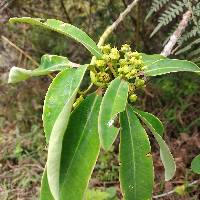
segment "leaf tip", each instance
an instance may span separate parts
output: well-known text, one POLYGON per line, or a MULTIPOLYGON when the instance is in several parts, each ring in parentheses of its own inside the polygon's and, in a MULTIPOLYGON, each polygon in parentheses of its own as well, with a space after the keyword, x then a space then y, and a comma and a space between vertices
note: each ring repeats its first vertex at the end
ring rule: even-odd
POLYGON ((20 68, 13 66, 15 67, 12 67, 9 74, 8 83, 15 83, 28 79, 30 76, 31 78, 31 70, 28 70, 20 68))

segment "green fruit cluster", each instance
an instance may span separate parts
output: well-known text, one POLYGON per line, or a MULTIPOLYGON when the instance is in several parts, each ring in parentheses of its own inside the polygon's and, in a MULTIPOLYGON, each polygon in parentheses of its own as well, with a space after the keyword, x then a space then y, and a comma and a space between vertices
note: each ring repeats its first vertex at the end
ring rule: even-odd
POLYGON ((90 71, 90 75, 92 83, 93 83, 99 87, 103 87, 106 88, 113 79, 117 77, 120 77, 125 80, 129 82, 129 100, 134 103, 137 99, 136 91, 137 89, 145 87, 145 79, 143 71, 144 71, 145 67, 140 53, 131 51, 130 45, 126 44, 122 45, 120 51, 116 48, 111 48, 110 44, 100 47, 103 54, 103 55, 101 59, 94 59, 92 63, 87 67, 90 71))

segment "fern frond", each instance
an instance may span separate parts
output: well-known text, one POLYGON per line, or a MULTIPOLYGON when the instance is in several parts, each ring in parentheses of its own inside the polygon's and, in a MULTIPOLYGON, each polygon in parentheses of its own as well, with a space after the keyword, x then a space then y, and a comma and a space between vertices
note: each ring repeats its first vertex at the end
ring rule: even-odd
POLYGON ((193 29, 186 33, 179 39, 178 44, 181 45, 189 40, 189 39, 197 37, 200 33, 199 29, 195 26, 194 28, 193 26, 193 29))
POLYGON ((178 50, 175 54, 176 55, 180 55, 178 54, 184 53, 190 50, 191 50, 191 48, 195 45, 199 44, 200 42, 200 38, 199 38, 195 40, 184 47, 178 50))
POLYGON ((189 53, 188 58, 190 58, 194 57, 198 55, 200 55, 200 48, 198 48, 194 50, 189 53))
POLYGON ((163 26, 165 26, 171 22, 178 16, 183 13, 185 5, 183 2, 179 1, 177 1, 175 5, 175 3, 171 4, 171 6, 166 10, 162 14, 159 18, 158 20, 158 24, 150 36, 151 37, 163 26))
POLYGON ((147 15, 145 19, 146 22, 150 17, 151 17, 154 12, 156 12, 162 8, 166 3, 170 1, 171 0, 153 0, 150 10, 147 15))

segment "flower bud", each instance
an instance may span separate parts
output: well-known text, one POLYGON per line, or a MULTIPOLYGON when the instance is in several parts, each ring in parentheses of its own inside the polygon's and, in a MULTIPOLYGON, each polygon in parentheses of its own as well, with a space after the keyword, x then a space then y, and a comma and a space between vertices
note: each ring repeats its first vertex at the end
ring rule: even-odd
POLYGON ((135 90, 136 89, 134 83, 129 83, 129 93, 133 93, 135 90))
POLYGON ((145 81, 144 80, 137 77, 135 81, 135 86, 138 87, 143 87, 145 85, 145 81))
POLYGON ((126 44, 122 45, 122 46, 120 51, 124 53, 131 51, 130 45, 126 44))
POLYGON ((106 64, 107 63, 103 60, 96 60, 96 63, 97 67, 101 68, 105 66, 106 64))
POLYGON ((110 80, 110 75, 108 73, 104 72, 100 72, 98 73, 99 75, 99 81, 104 83, 108 83, 110 80))
POLYGON ((127 64, 127 63, 126 59, 120 59, 119 62, 120 66, 123 66, 127 64))
POLYGON ((102 58, 105 62, 109 62, 110 60, 110 58, 108 54, 103 54, 102 58))
POLYGON ((109 54, 111 50, 111 48, 110 44, 109 44, 102 46, 101 49, 104 54, 109 54))
POLYGON ((135 94, 133 94, 129 96, 129 99, 131 103, 132 103, 136 102, 137 98, 137 95, 135 94))
POLYGON ((90 74, 91 82, 95 84, 98 80, 98 78, 94 72, 92 71, 90 71, 90 74))
POLYGON ((121 57, 120 56, 119 52, 117 48, 112 48, 110 54, 109 55, 112 61, 113 60, 117 60, 121 57))

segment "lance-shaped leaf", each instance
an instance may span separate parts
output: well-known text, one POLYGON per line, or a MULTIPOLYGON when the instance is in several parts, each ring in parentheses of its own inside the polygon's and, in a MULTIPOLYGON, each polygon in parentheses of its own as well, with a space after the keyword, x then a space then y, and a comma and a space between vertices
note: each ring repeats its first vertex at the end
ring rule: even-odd
POLYGON ((167 145, 163 139, 162 140, 163 130, 161 126, 162 125, 160 121, 156 117, 149 113, 141 111, 137 109, 133 109, 136 113, 147 126, 150 129, 158 143, 160 147, 160 153, 161 159, 165 169, 165 179, 166 181, 170 180, 174 176, 176 169, 176 165, 172 155, 167 145))
POLYGON ((164 59, 153 63, 153 64, 147 66, 144 72, 146 76, 155 76, 165 74, 172 72, 176 72, 183 71, 193 72, 200 73, 200 68, 195 64, 189 61, 184 60, 170 59, 164 59))
POLYGON ((150 153, 151 149, 149 140, 147 135, 139 120, 130 106, 129 105, 124 113, 120 113, 120 122, 121 126, 120 141, 120 181, 123 195, 125 200, 144 200, 151 199, 153 187, 153 166, 152 157, 150 153))
POLYGON ((145 119, 147 123, 148 121, 149 126, 150 124, 152 128, 162 137, 163 137, 164 129, 164 127, 162 123, 157 117, 150 113, 139 110, 140 109, 133 108, 134 112, 138 115, 139 115, 140 118, 141 116, 144 121, 145 119))
MULTIPOLYGON (((59 94, 60 95, 70 94, 66 100, 65 98, 65 103, 62 108, 59 106, 60 112, 56 111, 58 115, 52 128, 51 135, 50 135, 48 151, 47 162, 47 175, 50 188, 52 194, 55 200, 59 200, 60 196, 59 195, 59 190, 60 184, 59 186, 60 172, 60 165, 62 146, 63 137, 65 132, 67 128, 68 122, 73 104, 78 90, 86 70, 86 66, 79 67, 74 73, 68 73, 68 70, 71 72, 74 69, 70 69, 61 72, 55 79, 52 83, 49 91, 51 92, 50 102, 48 103, 56 104, 61 100, 57 98, 58 102, 54 101, 58 95, 58 90, 62 93, 59 94), (59 84, 62 82, 64 84, 59 84)), ((55 114, 53 110, 50 114, 55 117, 55 114)), ((50 127, 54 123, 51 120, 50 127)))
POLYGON ((78 70, 71 68, 72 69, 67 69, 58 74, 49 87, 45 98, 43 110, 43 117, 42 115, 43 120, 43 124, 45 133, 46 140, 48 143, 50 136, 51 132, 55 122, 58 116, 62 110, 64 106, 69 100, 74 92, 79 86, 85 71, 85 67, 81 67, 77 69, 78 70))
POLYGON ((114 126, 115 119, 117 118, 118 113, 119 113, 125 110, 126 102, 127 102, 128 90, 128 83, 120 78, 115 78, 117 79, 113 80, 107 89, 102 101, 100 109, 99 118, 98 129, 99 131, 101 144, 105 150, 108 150, 111 146, 116 138, 119 129, 115 127, 114 126))
POLYGON ((143 53, 141 53, 142 59, 144 63, 145 67, 146 66, 150 65, 160 60, 167 59, 167 58, 159 54, 154 54, 150 55, 143 53))
POLYGON ((52 195, 50 190, 48 181, 47 177, 47 173, 46 166, 43 173, 41 184, 40 195, 40 200, 54 200, 53 196, 52 195))
POLYGON ((200 174, 200 155, 199 155, 195 157, 192 161, 191 165, 192 171, 198 174, 200 174))
POLYGON ((100 144, 98 132, 98 115, 101 101, 101 97, 97 96, 96 94, 92 94, 83 101, 79 106, 72 114, 70 118, 67 130, 64 136, 63 142, 60 172, 60 200, 71 200, 73 199, 80 200, 84 199, 84 195, 86 191, 88 183, 90 178, 98 156, 100 149, 100 144))
MULTIPOLYGON (((63 200, 80 199, 82 200, 86 190, 88 183, 90 177, 99 153, 100 147, 98 132, 98 114, 101 100, 102 99, 94 94, 86 98, 75 111, 71 114, 67 130, 65 133, 63 141, 62 150, 60 172, 60 199, 63 200), (78 121, 78 126, 76 125, 78 121)), ((42 181, 40 200, 54 200, 51 194, 49 187, 46 171, 45 169, 42 181)))
POLYGON ((43 20, 38 18, 23 17, 21 18, 12 18, 8 21, 13 22, 15 22, 26 23, 39 26, 49 30, 57 32, 72 38, 84 45, 92 54, 98 58, 99 58, 103 55, 102 54, 100 50, 97 46, 95 42, 84 32, 78 28, 72 25, 58 20, 52 19, 43 20))
POLYGON ((43 55, 41 59, 41 63, 39 67, 38 68, 33 70, 29 70, 21 68, 16 67, 12 67, 10 71, 9 76, 8 83, 15 83, 29 79, 29 78, 48 74, 55 71, 61 71, 69 67, 71 62, 65 57, 53 55, 43 55))

